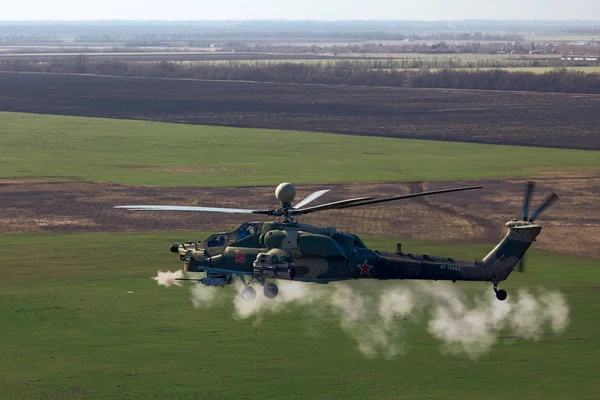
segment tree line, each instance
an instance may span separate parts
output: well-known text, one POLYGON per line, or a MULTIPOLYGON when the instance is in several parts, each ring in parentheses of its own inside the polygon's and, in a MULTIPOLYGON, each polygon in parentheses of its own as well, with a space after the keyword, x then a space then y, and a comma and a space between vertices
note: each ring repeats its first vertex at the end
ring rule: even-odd
POLYGON ((267 82, 378 86, 496 90, 579 93, 600 93, 600 74, 558 68, 542 74, 527 72, 510 72, 502 69, 482 70, 470 70, 446 68, 433 70, 426 68, 410 70, 361 68, 350 68, 347 61, 327 63, 300 63, 296 62, 250 63, 242 61, 189 63, 167 62, 128 62, 116 60, 90 61, 84 56, 78 56, 68 60, 59 60, 50 62, 0 61, 0 70, 57 73, 80 73, 119 76, 163 78, 183 78, 217 80, 238 80, 267 82))
MULTIPOLYGON (((269 43, 254 43, 240 39, 233 39, 216 42, 216 46, 224 51, 274 53, 315 54, 379 54, 408 53, 449 55, 458 54, 511 54, 515 55, 544 54, 577 54, 600 55, 600 45, 596 42, 586 42, 579 44, 546 41, 537 43, 521 41, 504 42, 500 41, 434 41, 405 41, 400 43, 383 41, 379 42, 374 41, 365 43, 315 44, 269 43)), ((190 41, 187 45, 195 47, 207 46, 211 42, 201 41, 190 41)))

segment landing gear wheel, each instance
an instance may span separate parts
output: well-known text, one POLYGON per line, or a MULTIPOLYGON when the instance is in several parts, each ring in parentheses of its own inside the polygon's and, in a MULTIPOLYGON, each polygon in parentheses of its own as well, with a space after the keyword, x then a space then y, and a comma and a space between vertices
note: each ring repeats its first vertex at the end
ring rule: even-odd
POLYGON ((256 297, 256 290, 251 286, 247 286, 241 291, 241 296, 244 301, 253 301, 256 297))
POLYGON ((505 290, 501 289, 496 291, 496 296, 498 300, 503 301, 507 298, 507 292, 505 290))
POLYGON ((269 282, 271 283, 266 283, 264 286, 264 294, 267 298, 271 299, 275 298, 278 294, 278 286, 274 283, 269 282))

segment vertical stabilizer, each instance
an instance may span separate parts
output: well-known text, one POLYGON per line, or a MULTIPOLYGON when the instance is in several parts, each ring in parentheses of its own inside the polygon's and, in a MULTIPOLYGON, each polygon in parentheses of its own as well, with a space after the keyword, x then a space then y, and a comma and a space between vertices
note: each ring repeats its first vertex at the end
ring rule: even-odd
POLYGON ((519 221, 511 221, 506 224, 508 227, 508 231, 506 235, 503 239, 491 252, 487 254, 483 260, 484 267, 492 269, 494 281, 501 281, 506 279, 523 256, 531 244, 540 233, 542 228, 538 225, 529 222, 519 221))

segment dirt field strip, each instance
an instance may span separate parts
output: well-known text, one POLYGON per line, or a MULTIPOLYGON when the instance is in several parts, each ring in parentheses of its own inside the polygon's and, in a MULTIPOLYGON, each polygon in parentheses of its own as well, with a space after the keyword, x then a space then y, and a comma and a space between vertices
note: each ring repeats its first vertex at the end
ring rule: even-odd
MULTIPOLYGON (((272 187, 236 187, 202 188, 177 187, 169 188, 131 186, 114 184, 83 182, 20 182, 13 179, 0 181, 0 230, 6 232, 49 231, 66 232, 99 231, 141 231, 145 232, 206 230, 211 231, 233 229, 247 220, 247 216, 200 213, 127 212, 113 209, 114 205, 133 204, 167 204, 259 208, 276 206, 272 187)), ((336 227, 340 230, 358 233, 435 240, 463 241, 493 243, 503 234, 505 221, 520 217, 525 179, 490 179, 474 181, 419 183, 359 183, 324 185, 297 185, 297 199, 324 187, 332 189, 322 201, 331 201, 360 196, 383 196, 475 184, 485 186, 480 190, 440 195, 377 206, 326 212, 316 216, 301 217, 301 222, 336 227)), ((547 175, 539 178, 533 203, 533 208, 553 189, 561 196, 560 201, 545 212, 539 221, 546 228, 535 247, 569 254, 600 258, 600 216, 597 211, 600 203, 600 175, 573 172, 571 177, 567 174, 547 175)))

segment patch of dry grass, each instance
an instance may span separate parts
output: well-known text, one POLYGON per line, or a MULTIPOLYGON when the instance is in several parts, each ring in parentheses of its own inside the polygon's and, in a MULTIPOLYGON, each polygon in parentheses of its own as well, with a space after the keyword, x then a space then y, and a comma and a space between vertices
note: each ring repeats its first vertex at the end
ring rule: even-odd
MULTIPOLYGON (((163 212, 133 212, 112 209, 114 205, 131 204, 167 204, 215 206, 258 209, 277 207, 272 186, 203 188, 177 187, 172 188, 142 187, 88 182, 70 183, 27 182, 0 184, 0 229, 13 232, 39 230, 67 231, 217 231, 233 229, 249 219, 261 220, 262 216, 233 215, 209 213, 163 212)), ((481 184, 485 189, 432 196, 386 204, 324 212, 300 217, 300 222, 324 226, 336 226, 338 230, 356 233, 423 239, 493 243, 504 234, 504 222, 520 216, 526 179, 418 183, 355 183, 326 185, 332 190, 317 202, 325 202, 364 196, 379 197, 474 184, 481 184)), ((535 247, 570 254, 600 258, 600 216, 597 211, 600 203, 600 176, 580 171, 545 174, 539 178, 532 204, 532 211, 552 189, 562 197, 538 219, 544 229, 535 247)), ((298 185, 296 199, 300 199, 312 192, 323 188, 323 185, 298 185)))

